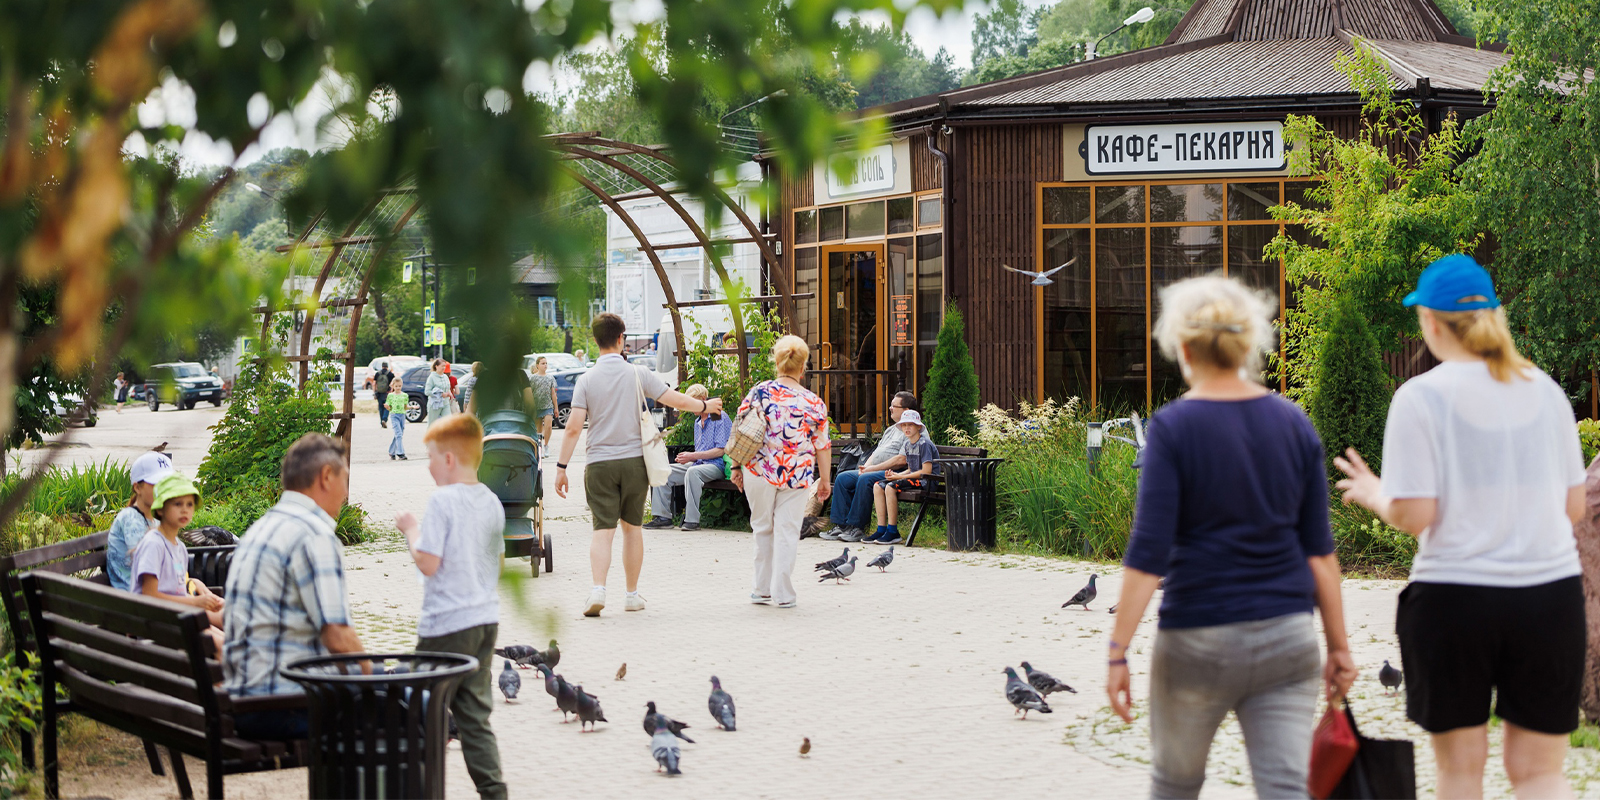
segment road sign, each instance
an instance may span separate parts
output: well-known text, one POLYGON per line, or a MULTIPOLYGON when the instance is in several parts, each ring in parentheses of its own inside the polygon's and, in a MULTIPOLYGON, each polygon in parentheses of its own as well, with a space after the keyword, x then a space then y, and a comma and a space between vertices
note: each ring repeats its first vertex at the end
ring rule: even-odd
POLYGON ((402 277, 402 283, 409 283, 412 281, 413 271, 413 262, 409 261, 403 262, 402 277))
POLYGON ((428 327, 432 330, 433 345, 444 345, 446 336, 445 329, 446 326, 442 324, 433 324, 428 327))
POLYGON ((424 313, 424 325, 432 325, 435 323, 436 315, 436 304, 431 302, 425 306, 424 313))
POLYGON ((460 327, 450 327, 450 343, 453 348, 459 345, 460 331, 460 327))

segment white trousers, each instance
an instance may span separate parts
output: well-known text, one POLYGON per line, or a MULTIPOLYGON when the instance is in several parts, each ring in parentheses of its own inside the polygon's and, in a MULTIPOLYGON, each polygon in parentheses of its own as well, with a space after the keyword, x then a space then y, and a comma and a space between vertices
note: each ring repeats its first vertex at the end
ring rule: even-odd
POLYGON ((753 592, 757 595, 771 596, 776 603, 794 602, 797 597, 792 577, 806 502, 809 489, 775 487, 761 477, 746 473, 744 488, 750 507, 754 546, 753 592))

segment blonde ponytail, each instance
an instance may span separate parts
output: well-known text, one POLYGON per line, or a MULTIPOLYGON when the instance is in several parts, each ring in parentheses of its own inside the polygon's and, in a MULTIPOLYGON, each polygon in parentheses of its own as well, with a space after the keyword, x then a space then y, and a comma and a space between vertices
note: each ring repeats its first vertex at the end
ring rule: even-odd
POLYGON ((1492 377, 1498 381, 1508 383, 1514 378, 1529 379, 1526 372, 1535 366, 1517 351, 1508 324, 1503 306, 1491 309, 1451 312, 1428 309, 1451 333, 1469 353, 1485 359, 1492 377))

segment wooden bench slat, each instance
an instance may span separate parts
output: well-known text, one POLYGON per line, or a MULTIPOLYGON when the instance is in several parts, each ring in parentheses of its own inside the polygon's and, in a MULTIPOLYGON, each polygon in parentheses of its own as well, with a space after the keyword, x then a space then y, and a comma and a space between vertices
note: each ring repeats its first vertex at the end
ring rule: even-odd
POLYGON ((203 700, 192 676, 158 669, 114 655, 52 636, 50 642, 59 661, 64 661, 81 674, 98 681, 115 681, 119 684, 132 684, 197 705, 203 700))
MULTIPOLYGON (((184 649, 186 642, 172 612, 186 607, 162 602, 162 606, 173 606, 166 620, 152 619, 102 607, 92 602, 85 602, 77 598, 54 593, 46 593, 40 600, 44 612, 77 620, 116 632, 151 640, 160 646, 177 649, 184 649)), ((123 597, 143 597, 126 593, 116 592, 123 597)), ((194 609, 189 610, 203 617, 204 613, 194 609)))
MULTIPOLYGON (((56 662, 61 682, 72 692, 76 702, 82 706, 97 705, 164 722, 193 731, 203 738, 207 721, 205 713, 198 705, 180 700, 161 690, 142 691, 137 688, 137 678, 129 683, 109 683, 75 667, 73 655, 63 649, 59 654, 66 657, 56 662)), ((108 674, 116 671, 102 666, 96 670, 108 674)))
MULTIPOLYGON (((47 614, 47 622, 50 635, 54 638, 82 644, 104 652, 170 672, 183 673, 190 671, 190 663, 186 654, 183 650, 160 646, 148 641, 142 641, 53 614, 47 614)), ((214 683, 222 680, 221 666, 212 661, 214 683)))
POLYGON ((90 551, 105 551, 109 540, 109 531, 104 531, 86 535, 81 537, 13 554, 9 557, 12 569, 19 573, 35 569, 50 562, 90 551))
MULTIPOLYGON (((126 713, 114 707, 98 704, 84 704, 81 710, 77 712, 113 727, 141 737, 158 741, 161 747, 170 747, 201 760, 208 758, 205 733, 148 717, 126 713)), ((225 762, 259 762, 268 757, 268 751, 282 756, 287 750, 282 743, 249 740, 230 735, 221 739, 225 762)))

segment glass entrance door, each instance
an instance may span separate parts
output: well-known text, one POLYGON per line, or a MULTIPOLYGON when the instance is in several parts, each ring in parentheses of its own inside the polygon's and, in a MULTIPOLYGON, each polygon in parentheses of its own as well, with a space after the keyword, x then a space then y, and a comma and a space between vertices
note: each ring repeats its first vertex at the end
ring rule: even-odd
POLYGON ((820 361, 823 397, 829 404, 831 416, 848 432, 871 430, 878 417, 878 403, 882 397, 884 339, 883 312, 884 253, 882 245, 845 245, 824 248, 826 322, 820 361))

